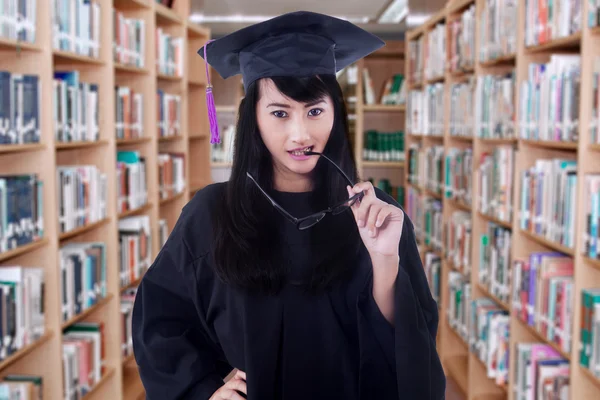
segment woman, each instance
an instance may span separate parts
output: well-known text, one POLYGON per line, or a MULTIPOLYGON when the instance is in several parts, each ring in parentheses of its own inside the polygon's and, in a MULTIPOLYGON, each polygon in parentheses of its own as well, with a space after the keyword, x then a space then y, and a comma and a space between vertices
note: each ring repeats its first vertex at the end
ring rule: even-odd
POLYGON ((413 399, 444 399, 445 379, 435 347, 438 320, 437 307, 430 294, 416 246, 412 223, 393 199, 367 182, 358 182, 348 138, 347 115, 335 72, 382 46, 382 41, 348 22, 314 13, 292 13, 246 28, 211 43, 199 51, 224 78, 241 72, 247 94, 240 105, 231 178, 226 183, 212 184, 197 193, 183 209, 175 228, 138 288, 133 314, 133 340, 135 356, 148 400, 191 399, 230 400, 309 399, 413 399))

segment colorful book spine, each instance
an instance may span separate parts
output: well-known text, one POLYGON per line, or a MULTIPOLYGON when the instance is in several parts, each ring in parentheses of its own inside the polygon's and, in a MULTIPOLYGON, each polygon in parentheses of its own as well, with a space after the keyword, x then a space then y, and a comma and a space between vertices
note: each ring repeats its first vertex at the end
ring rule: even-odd
POLYGON ((137 287, 131 287, 121 293, 120 304, 122 333, 121 334, 121 344, 122 356, 124 357, 133 356, 132 327, 133 307, 137 291, 137 287))
POLYGON ((584 190, 585 195, 583 196, 585 214, 584 231, 584 255, 593 259, 600 259, 600 231, 599 227, 600 217, 600 174, 589 174, 584 177, 585 181, 584 190))
POLYGON ((570 375, 570 365, 569 360, 565 359, 555 350, 551 346, 541 343, 516 343, 514 366, 516 366, 514 373, 515 380, 513 384, 515 400, 544 399, 562 399, 567 398, 571 388, 570 375))
POLYGON ((478 263, 479 264, 478 273, 480 285, 484 287, 497 299, 508 304, 510 300, 510 273, 511 235, 511 231, 496 224, 488 221, 487 225, 480 238, 480 251, 478 263))
POLYGON ((575 222, 577 206, 576 200, 577 180, 577 161, 567 159, 538 159, 532 167, 521 172, 520 210, 519 219, 519 228, 569 248, 575 248, 575 222))
POLYGON ((518 0, 487 0, 482 2, 482 7, 481 16, 479 20, 479 60, 483 62, 493 61, 503 57, 516 55, 517 49, 516 39, 518 28, 518 0))
POLYGON ((469 333, 471 309, 471 285, 467 278, 458 272, 450 271, 448 274, 449 301, 448 302, 447 316, 450 327, 457 335, 461 337, 467 345, 469 342, 469 333))
POLYGON ((462 149, 456 148, 449 148, 445 157, 445 163, 443 176, 444 178, 444 196, 449 199, 459 202, 467 206, 472 205, 472 189, 473 185, 472 172, 474 167, 473 162, 473 153, 471 148, 462 149))
POLYGON ((54 73, 53 86, 53 111, 55 134, 56 141, 62 143, 99 140, 100 133, 99 124, 99 101, 98 84, 80 81, 80 71, 73 71, 58 71, 54 73))
POLYGON ((141 207, 148 202, 146 158, 136 151, 117 151, 117 173, 116 177, 117 183, 117 210, 121 213, 141 207))
POLYGON ((475 109, 475 79, 471 76, 466 82, 454 83, 450 86, 450 105, 449 128, 450 136, 467 137, 473 137, 475 124, 473 109, 475 109))
POLYGON ((552 54, 548 63, 531 63, 528 67, 528 79, 521 83, 521 91, 519 103, 520 112, 519 131, 519 137, 523 139, 545 141, 575 142, 578 140, 579 100, 581 65, 581 55, 565 54, 552 54))
POLYGON ((441 303, 441 260, 439 256, 433 252, 429 251, 424 253, 424 263, 425 273, 429 286, 431 293, 433 298, 439 306, 441 303))
POLYGON ((183 192, 185 189, 186 184, 185 175, 185 154, 174 152, 168 153, 158 153, 158 163, 159 193, 161 199, 166 199, 183 192))
POLYGON ((41 102, 40 104, 41 92, 39 75, 13 73, 9 71, 0 71, 0 145, 15 144, 36 143, 40 142, 40 124, 41 102))
POLYGON ((445 226, 446 231, 444 235, 444 246, 447 261, 451 263, 452 269, 459 271, 465 276, 469 276, 472 264, 471 259, 472 222, 470 213, 462 211, 454 211, 445 226))
POLYGON ((365 136, 363 154, 363 159, 367 161, 404 161, 405 157, 404 143, 405 139, 403 131, 391 132, 382 132, 375 130, 369 130, 365 132, 365 136))
POLYGON ((476 24, 475 11, 475 4, 472 4, 461 14, 459 19, 448 22, 449 41, 448 42, 448 70, 451 72, 459 72, 473 69, 475 64, 475 28, 476 24))
POLYGON ((546 43, 550 41, 569 36, 581 31, 582 27, 583 13, 583 2, 580 0, 525 0, 525 26, 524 39, 526 47, 534 46, 546 43))
POLYGON ((428 80, 438 79, 444 76, 446 63, 446 27, 445 23, 438 23, 432 30, 428 32, 426 39, 425 62, 425 79, 428 80))
POLYGON ((157 131, 158 138, 167 137, 182 135, 181 128, 181 117, 182 113, 181 106, 182 103, 181 96, 163 91, 160 88, 157 92, 157 131))
POLYGON ((114 8, 112 9, 113 23, 113 59, 116 63, 141 68, 145 68, 145 42, 146 38, 145 27, 145 20, 136 18, 127 18, 124 13, 114 8))
POLYGON ((409 42, 409 66, 411 74, 410 73, 409 79, 411 84, 421 84, 424 78, 423 73, 424 69, 425 53, 424 36, 422 35, 416 39, 409 42))
POLYGON ((444 131, 444 83, 433 83, 425 86, 424 90, 413 90, 409 92, 407 107, 406 119, 407 132, 411 134, 434 136, 442 136, 444 131))
POLYGON ((152 237, 150 227, 150 219, 148 215, 121 218, 118 223, 119 234, 118 238, 119 244, 120 268, 120 287, 124 288, 139 281, 145 272, 150 266, 152 259, 152 245, 151 247, 152 237))
POLYGON ((99 1, 91 0, 52 0, 52 9, 51 20, 53 24, 53 47, 55 50, 66 51, 93 58, 99 58, 100 40, 100 33, 101 7, 99 1))
POLYGON ((444 164, 444 150, 443 146, 420 147, 418 144, 412 144, 409 150, 409 167, 408 171, 409 175, 409 182, 422 188, 441 195, 444 185, 442 180, 444 164))
POLYGON ((165 30, 161 27, 156 27, 156 73, 164 75, 182 77, 183 75, 183 53, 184 51, 183 46, 184 42, 182 37, 176 37, 165 32, 165 30))
POLYGON ((501 75, 477 75, 475 98, 475 131, 477 137, 485 139, 504 139, 515 138, 515 108, 516 100, 515 75, 514 71, 501 75))
POLYGON ((143 94, 137 92, 130 87, 122 86, 115 86, 115 130, 117 139, 134 139, 144 137, 143 126, 144 115, 143 110, 143 94))
POLYGON ((589 289, 583 289, 581 295, 581 314, 580 337, 581 340, 579 352, 579 361, 580 365, 590 370, 596 377, 600 377, 600 288, 591 288, 589 289))
POLYGON ((0 19, 0 38, 22 42, 31 43, 36 43, 37 7, 37 0, 4 0, 0 2, 0 13, 2 17, 0 19))
POLYGON ((478 210, 482 213, 504 222, 510 222, 512 219, 512 209, 514 156, 514 150, 512 146, 498 146, 492 151, 483 153, 479 161, 478 178, 479 182, 479 195, 478 210))

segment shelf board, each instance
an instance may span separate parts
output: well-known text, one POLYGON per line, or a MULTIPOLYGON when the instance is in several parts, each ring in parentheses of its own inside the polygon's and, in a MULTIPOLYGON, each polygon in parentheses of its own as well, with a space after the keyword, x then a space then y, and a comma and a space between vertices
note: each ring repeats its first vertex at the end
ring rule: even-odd
POLYGON ((573 257, 575 253, 574 249, 571 249, 558 243, 553 242, 546 239, 535 234, 522 229, 519 231, 524 235, 537 243, 549 248, 573 257))
POLYGON ((25 144, 6 144, 0 145, 0 153, 4 154, 7 153, 18 153, 31 152, 45 149, 46 145, 43 143, 27 143, 25 144))
MULTIPOLYGON (((473 357, 477 362, 477 364, 481 366, 486 372, 486 376, 487 374, 487 366, 475 353, 471 352, 471 353, 473 357)), ((493 378, 488 378, 494 385, 503 391, 507 392, 507 386, 505 385, 498 385, 493 378)))
POLYGON ((564 358, 570 361, 570 355, 565 352, 556 344, 552 342, 547 339, 533 327, 529 325, 525 322, 520 319, 519 317, 515 316, 516 319, 520 324, 522 326, 540 341, 550 346, 560 354, 564 358))
POLYGON ((65 322, 61 324, 61 331, 76 323, 81 321, 105 305, 109 303, 113 296, 113 293, 108 293, 105 298, 100 299, 97 303, 71 318, 65 322))
POLYGON ((441 83, 445 81, 445 76, 442 75, 442 76, 435 77, 431 79, 426 80, 426 84, 430 85, 432 84, 441 83))
POLYGON ((137 400, 141 398, 145 392, 143 384, 141 380, 137 371, 132 371, 128 368, 126 373, 124 370, 123 379, 123 399, 128 400, 137 400))
POLYGON ((116 139, 116 142, 117 146, 122 146, 140 144, 149 142, 153 139, 152 138, 147 136, 148 137, 144 137, 125 139, 116 139))
POLYGON ((478 283, 476 283, 477 288, 482 292, 489 298, 495 302, 495 303, 506 311, 510 313, 510 305, 505 302, 501 300, 486 289, 482 284, 478 283))
POLYGON ((56 151, 65 150, 69 150, 86 148, 99 147, 109 144, 107 140, 102 139, 97 141, 80 141, 64 143, 60 142, 56 142, 56 151))
POLYGON ((127 356, 123 357, 122 362, 123 365, 127 364, 136 358, 135 357, 135 356, 133 352, 127 356))
POLYGON ((446 359, 445 362, 448 368, 447 369, 448 373, 457 384, 460 390, 466 395, 468 392, 468 377, 469 379, 468 370, 468 357, 464 356, 454 356, 446 359))
POLYGON ((445 202, 446 201, 454 207, 467 212, 471 212, 472 207, 468 205, 462 202, 463 201, 456 200, 449 198, 444 198, 445 202))
POLYGON ((571 48, 578 48, 581 44, 581 40, 582 36, 581 32, 579 32, 569 36, 555 39, 542 44, 531 46, 526 46, 525 48, 526 52, 532 53, 533 52, 540 52, 550 50, 555 50, 571 48))
POLYGON ((113 0, 113 4, 115 8, 122 9, 148 9, 149 7, 148 0, 113 0))
POLYGON ((230 162, 218 162, 214 161, 212 162, 211 163, 211 167, 214 168, 230 168, 232 167, 232 163, 230 162))
POLYGON ((134 66, 129 65, 116 62, 114 62, 114 67, 117 72, 129 72, 139 74, 148 74, 149 70, 147 68, 134 66))
POLYGON ((524 144, 534 147, 549 149, 570 150, 577 150, 578 142, 566 142, 541 140, 537 140, 519 139, 520 145, 524 144))
POLYGON ((169 203, 174 201, 180 198, 184 195, 185 192, 181 192, 169 197, 160 199, 160 205, 162 206, 169 203))
POLYGON ((152 203, 150 202, 140 207, 122 212, 119 213, 118 216, 119 219, 144 213, 152 208, 152 203))
POLYGON ((90 231, 109 222, 111 218, 107 218, 79 227, 67 232, 59 233, 59 240, 62 241, 90 231))
POLYGON ((591 258, 585 255, 583 255, 583 259, 591 266, 594 268, 598 269, 600 272, 600 260, 591 258))
POLYGON ((55 61, 68 62, 72 63, 75 62, 84 63, 92 65, 104 65, 105 63, 101 59, 83 55, 76 53, 68 51, 59 50, 53 49, 53 56, 55 61))
POLYGON ((371 105, 365 104, 363 106, 364 111, 381 112, 403 112, 407 109, 405 105, 395 105, 375 104, 371 105))
POLYGON ((208 38, 210 35, 210 30, 200 25, 188 21, 187 24, 188 37, 201 38, 208 38))
POLYGON ((183 135, 179 134, 180 135, 175 135, 159 137, 158 140, 160 142, 169 142, 181 140, 183 137, 183 135))
POLYGON ((600 144, 590 144, 589 146, 589 150, 593 151, 600 152, 600 144))
POLYGON ((2 371, 13 364, 26 356, 41 346, 49 340, 52 336, 53 332, 49 330, 45 330, 47 331, 37 340, 29 344, 18 350, 14 353, 5 359, 0 362, 0 371, 2 371))
POLYGON ((518 142, 516 138, 479 138, 478 136, 477 140, 478 140, 482 143, 494 145, 510 144, 514 144, 518 142))
POLYGON ((482 67, 490 67, 509 64, 514 64, 516 60, 516 54, 512 53, 514 54, 510 54, 498 57, 494 59, 486 61, 480 61, 479 64, 482 67))
POLYGON ((40 239, 19 247, 0 253, 0 262, 5 262, 9 260, 22 254, 31 252, 45 245, 50 241, 46 236, 45 238, 40 239))
POLYGON ((113 376, 115 372, 115 368, 113 367, 108 367, 105 372, 103 376, 101 378, 87 394, 80 399, 83 400, 89 400, 93 398, 95 392, 106 382, 113 376))
POLYGON ((512 227, 511 222, 504 221, 500 220, 495 217, 486 214, 479 211, 477 211, 477 214, 482 218, 501 226, 508 229, 512 229, 512 227))
POLYGON ((205 187, 211 183, 206 183, 200 182, 198 183, 191 183, 189 188, 189 192, 195 192, 204 188, 205 187))
POLYGON ((159 80, 177 82, 182 80, 183 78, 182 76, 170 75, 159 73, 157 73, 157 79, 159 80))
POLYGON ((165 24, 182 24, 183 20, 175 11, 159 3, 155 3, 156 21, 165 24))
POLYGON ((217 112, 236 112, 238 111, 238 107, 231 105, 217 105, 216 104, 215 109, 217 112))
POLYGON ((472 4, 475 3, 475 0, 451 0, 451 1, 447 3, 446 9, 449 14, 454 13, 456 13, 463 10, 468 7, 472 4))
POLYGON ((469 67, 469 68, 453 71, 448 71, 448 73, 452 78, 457 79, 461 79, 469 76, 474 74, 476 72, 475 71, 474 67, 469 67))
POLYGON ((600 389, 600 378, 593 375, 591 371, 588 369, 584 367, 579 364, 578 366, 579 368, 585 376, 587 376, 590 381, 596 386, 600 389))
POLYGON ((36 52, 41 51, 41 47, 34 43, 27 42, 18 40, 14 40, 0 37, 0 49, 5 50, 13 50, 17 51, 23 50, 32 51, 36 52))
POLYGON ((196 79, 189 78, 191 79, 188 79, 188 85, 191 86, 206 86, 207 84, 208 83, 202 80, 196 79))
POLYGON ((405 162, 401 161, 396 161, 392 162, 388 161, 362 161, 362 165, 363 167, 372 168, 402 168, 405 166, 405 162))
POLYGON ((192 141, 193 140, 203 140, 209 137, 205 134, 199 134, 201 135, 193 134, 195 135, 190 135, 188 136, 188 140, 192 141))
POLYGON ((121 287, 119 290, 121 294, 122 294, 128 290, 129 289, 134 287, 139 286, 143 276, 131 282, 125 286, 121 287))

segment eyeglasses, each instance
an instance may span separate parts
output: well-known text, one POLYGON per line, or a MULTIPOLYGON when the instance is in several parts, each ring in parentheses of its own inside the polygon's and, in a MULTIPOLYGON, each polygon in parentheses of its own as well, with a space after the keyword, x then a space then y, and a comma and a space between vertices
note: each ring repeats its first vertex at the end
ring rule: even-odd
MULTIPOLYGON (((309 228, 315 225, 323 219, 328 214, 337 215, 347 210, 364 196, 363 192, 358 193, 334 206, 302 218, 297 218, 293 216, 282 207, 270 196, 263 189, 248 171, 247 175, 263 194, 279 212, 291 222, 296 225, 297 229, 304 230, 309 228)), ((354 184, 338 165, 337 165, 329 158, 321 153, 309 151, 309 152, 304 153, 308 155, 319 155, 331 163, 344 177, 350 186, 354 186, 354 184)))

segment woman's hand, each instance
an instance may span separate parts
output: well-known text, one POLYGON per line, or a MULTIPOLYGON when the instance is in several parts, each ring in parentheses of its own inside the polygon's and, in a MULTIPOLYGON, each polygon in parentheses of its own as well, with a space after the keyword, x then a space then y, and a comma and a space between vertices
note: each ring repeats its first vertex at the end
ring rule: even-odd
POLYGON ((362 240, 372 258, 380 258, 397 257, 404 219, 404 214, 402 210, 377 198, 374 187, 369 181, 357 183, 353 188, 347 186, 349 198, 362 191, 364 195, 361 201, 356 203, 351 207, 357 223, 362 240))
POLYGON ((238 391, 242 393, 247 396, 246 376, 245 372, 238 370, 235 375, 220 388, 211 396, 209 400, 244 400, 244 397, 239 394, 238 391))

